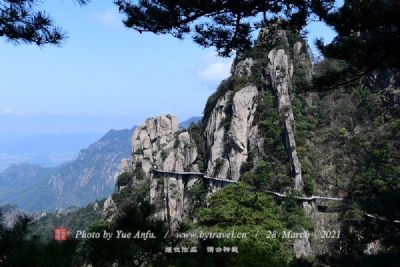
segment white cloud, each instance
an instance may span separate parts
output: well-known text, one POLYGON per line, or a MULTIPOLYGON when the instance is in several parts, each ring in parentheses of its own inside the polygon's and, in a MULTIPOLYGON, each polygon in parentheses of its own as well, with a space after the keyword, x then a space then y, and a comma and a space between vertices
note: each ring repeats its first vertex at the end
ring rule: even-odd
POLYGON ((0 109, 0 115, 25 115, 26 113, 20 110, 15 110, 11 108, 5 107, 7 108, 4 108, 0 109))
POLYGON ((107 9, 105 10, 100 11, 93 13, 93 15, 92 16, 94 20, 100 23, 105 26, 110 27, 121 27, 122 25, 122 19, 119 15, 116 9, 107 9))
POLYGON ((212 81, 210 82, 220 81, 228 77, 229 76, 230 66, 231 66, 230 62, 214 62, 204 67, 200 70, 199 74, 202 79, 206 81, 212 81))
POLYGON ((224 79, 230 76, 230 70, 232 62, 232 58, 223 58, 218 56, 214 53, 206 53, 203 58, 203 62, 200 67, 198 73, 199 78, 205 83, 215 86, 224 79))

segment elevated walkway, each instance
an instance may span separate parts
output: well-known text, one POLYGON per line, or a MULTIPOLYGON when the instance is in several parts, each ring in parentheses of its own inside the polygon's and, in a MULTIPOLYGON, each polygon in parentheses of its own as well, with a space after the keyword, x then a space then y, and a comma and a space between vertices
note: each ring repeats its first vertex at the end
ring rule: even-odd
POLYGON ((153 169, 153 173, 155 174, 155 177, 176 176, 178 176, 185 180, 190 180, 194 178, 202 179, 203 181, 210 182, 215 186, 218 187, 223 187, 224 185, 233 183, 235 184, 239 182, 225 179, 211 177, 207 176, 203 173, 195 172, 176 172, 153 169))
MULTIPOLYGON (((185 180, 190 180, 194 178, 200 179, 206 182, 211 183, 216 187, 221 188, 227 184, 236 184, 240 182, 236 181, 206 176, 204 173, 194 172, 176 172, 153 169, 152 170, 156 177, 177 176, 185 180)), ((273 191, 267 190, 266 189, 265 193, 273 195, 280 198, 287 198, 291 197, 300 201, 315 201, 319 200, 326 201, 344 201, 344 199, 336 197, 316 196, 312 196, 308 197, 304 196, 289 196, 285 194, 273 191)), ((364 212, 364 216, 373 219, 385 222, 391 223, 400 224, 400 220, 390 220, 384 217, 364 212)))

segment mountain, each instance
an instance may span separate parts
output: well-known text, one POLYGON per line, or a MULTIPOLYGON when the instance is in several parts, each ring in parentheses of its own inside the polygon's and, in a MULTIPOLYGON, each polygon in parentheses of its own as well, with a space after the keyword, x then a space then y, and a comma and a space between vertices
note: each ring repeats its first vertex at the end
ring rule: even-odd
POLYGON ((56 170, 53 168, 44 168, 38 165, 28 164, 13 164, 1 173, 0 174, 0 203, 15 203, 11 201, 13 201, 20 193, 30 189, 38 184, 48 181, 49 177, 56 170))
POLYGON ((111 130, 99 140, 85 149, 81 150, 78 157, 74 160, 54 168, 45 168, 35 165, 27 164, 13 165, 0 174, 0 203, 7 204, 15 204, 23 210, 29 212, 41 210, 48 210, 63 209, 73 206, 81 206, 85 205, 91 201, 102 198, 108 195, 113 191, 116 178, 119 172, 119 165, 122 159, 130 156, 131 152, 130 145, 130 140, 133 129, 129 130, 111 130))
MULTIPOLYGON (((398 248, 398 242, 382 237, 386 230, 394 236, 399 232, 384 225, 398 224, 400 213, 397 204, 400 196, 398 188, 400 170, 394 162, 399 162, 400 94, 398 87, 399 71, 386 69, 366 76, 359 84, 348 83, 332 90, 322 90, 319 86, 323 79, 343 66, 343 62, 326 59, 313 66, 307 43, 298 35, 281 29, 272 34, 267 30, 262 30, 254 47, 237 55, 231 70, 231 77, 223 81, 206 103, 201 125, 194 125, 187 130, 177 128, 177 118, 172 115, 164 115, 154 118, 149 118, 135 130, 132 140, 133 153, 124 184, 106 201, 111 213, 116 210, 127 190, 144 189, 149 182, 148 198, 157 208, 156 217, 168 223, 171 230, 175 231, 181 222, 196 221, 198 225, 211 229, 241 229, 245 232, 254 230, 258 225, 260 207, 256 204, 260 197, 271 196, 270 200, 280 212, 280 221, 287 231, 301 232, 306 231, 311 233, 288 241, 296 257, 338 256, 345 252, 339 247, 361 251, 398 248), (324 237, 324 233, 341 233, 332 237, 324 237), (255 216, 255 224, 250 226, 251 216, 255 216)), ((248 251, 252 251, 258 242, 251 242, 248 251)))
POLYGON ((48 183, 48 187, 55 202, 52 208, 61 208, 71 206, 81 206, 90 202, 108 195, 114 190, 116 179, 119 173, 121 159, 128 157, 132 153, 129 145, 132 134, 132 130, 111 130, 101 139, 80 152, 78 158, 70 163, 63 164, 57 171, 50 176, 48 183))
MULTIPOLYGON (((186 130, 178 129, 177 118, 172 115, 164 115, 154 118, 149 118, 142 124, 136 128, 132 138, 133 152, 130 173, 142 173, 142 175, 133 175, 136 184, 140 184, 143 175, 150 181, 150 202, 157 203, 159 211, 158 217, 168 222, 174 230, 183 221, 193 215, 188 212, 192 210, 190 196, 185 190, 191 191, 193 185, 201 181, 207 185, 209 193, 218 191, 228 184, 242 183, 244 174, 248 177, 253 175, 259 165, 263 166, 264 181, 253 181, 249 178, 246 182, 257 186, 259 190, 273 190, 279 192, 294 190, 301 194, 312 194, 314 189, 310 184, 315 183, 315 178, 308 169, 302 168, 303 154, 298 154, 297 147, 299 140, 296 130, 295 107, 292 103, 294 90, 298 79, 305 83, 311 80, 312 63, 305 42, 298 36, 292 35, 281 29, 276 36, 274 46, 264 44, 264 38, 268 35, 265 31, 260 34, 258 45, 235 59, 231 70, 232 76, 223 81, 214 94, 209 97, 205 107, 201 125, 194 125, 186 130)), ((310 248, 309 240, 296 240, 295 246, 310 248)), ((311 251, 298 250, 297 254, 306 254, 311 251)), ((315 207, 309 208, 321 217, 315 207)))
POLYGON ((179 124, 179 128, 182 129, 188 129, 191 124, 193 123, 197 123, 201 121, 202 119, 202 117, 198 116, 194 116, 180 123, 179 124))

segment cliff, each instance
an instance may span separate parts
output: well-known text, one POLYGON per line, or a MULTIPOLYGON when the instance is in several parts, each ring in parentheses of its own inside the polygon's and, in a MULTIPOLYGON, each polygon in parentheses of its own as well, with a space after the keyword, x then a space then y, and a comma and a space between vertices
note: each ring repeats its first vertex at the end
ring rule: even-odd
MULTIPOLYGON (((294 134, 294 127, 295 121, 292 108, 290 90, 292 83, 293 73, 297 71, 297 67, 307 68, 311 72, 311 62, 303 43, 299 41, 289 44, 285 31, 279 30, 275 35, 273 43, 264 43, 267 32, 261 32, 259 38, 257 46, 247 54, 239 55, 232 67, 232 75, 226 83, 227 89, 222 86, 217 93, 222 95, 215 100, 211 97, 205 109, 213 109, 209 114, 205 114, 205 143, 208 154, 207 174, 223 178, 238 181, 241 173, 242 164, 248 160, 249 152, 253 152, 254 161, 261 158, 265 152, 263 147, 265 137, 260 133, 257 109, 265 91, 274 94, 276 105, 276 112, 284 118, 285 145, 291 161, 295 190, 302 190, 303 185, 301 167, 296 149, 296 142, 294 134)), ((310 79, 310 73, 306 73, 306 79, 310 79)))
POLYGON ((158 207, 157 217, 168 221, 173 230, 184 219, 193 219, 189 192, 194 185, 205 184, 209 196, 229 183, 244 183, 250 185, 254 191, 270 194, 277 198, 277 203, 285 202, 286 197, 294 197, 305 215, 311 222, 313 235, 294 240, 292 245, 296 257, 328 254, 341 249, 340 240, 332 238, 319 239, 323 230, 338 233, 343 227, 342 211, 347 208, 344 199, 347 195, 349 186, 362 168, 359 163, 364 159, 365 155, 360 154, 359 141, 369 144, 369 134, 384 126, 389 115, 382 117, 374 107, 375 102, 380 108, 388 101, 398 101, 398 90, 392 89, 398 73, 387 71, 366 78, 363 84, 350 88, 343 86, 329 92, 319 91, 313 81, 332 69, 340 67, 341 63, 325 60, 313 66, 306 42, 298 35, 279 29, 272 33, 263 29, 254 48, 237 55, 231 69, 231 77, 223 81, 214 94, 210 96, 205 107, 202 122, 185 130, 179 130, 177 119, 171 115, 150 118, 135 130, 132 139, 132 159, 124 164, 123 171, 134 173, 142 170, 145 177, 134 176, 133 188, 145 180, 150 181, 150 201, 158 207), (273 39, 266 38, 273 33, 273 39))
MULTIPOLYGON (((168 172, 172 173, 187 172, 199 172, 199 168, 196 162, 198 153, 196 145, 188 132, 179 130, 177 118, 170 115, 163 115, 156 118, 149 118, 141 125, 135 129, 132 139, 132 159, 131 166, 125 168, 125 171, 143 170, 145 178, 150 181, 150 202, 156 204, 159 208, 158 216, 163 219, 167 220, 172 225, 177 225, 185 215, 185 210, 187 207, 184 195, 184 187, 192 185, 197 179, 185 180, 173 174, 169 175, 168 172), (168 173, 160 177, 155 177, 154 170, 160 170, 168 173)), ((136 184, 142 182, 139 178, 135 176, 136 184)))

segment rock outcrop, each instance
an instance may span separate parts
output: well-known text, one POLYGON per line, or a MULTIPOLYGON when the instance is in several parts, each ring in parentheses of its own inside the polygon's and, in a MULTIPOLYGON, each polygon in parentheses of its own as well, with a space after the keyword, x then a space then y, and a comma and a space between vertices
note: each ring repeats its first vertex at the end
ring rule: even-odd
MULTIPOLYGON (((294 133, 294 117, 291 102, 291 97, 289 93, 289 88, 292 76, 293 76, 293 61, 290 60, 289 55, 284 49, 278 49, 274 48, 269 52, 268 57, 269 61, 268 68, 268 72, 271 79, 273 89, 275 90, 278 102, 278 111, 283 114, 285 118, 285 123, 287 142, 287 148, 291 158, 294 172, 294 188, 299 191, 301 190, 304 184, 302 179, 301 164, 297 155, 295 138, 294 133)), ((285 30, 279 30, 277 34, 277 38, 284 42, 287 47, 289 46, 286 36, 285 30)), ((296 42, 293 48, 293 54, 298 57, 302 46, 301 42, 296 42)))
MULTIPOLYGON (((258 55, 254 58, 248 57, 253 55, 245 54, 237 59, 231 69, 232 77, 244 86, 234 86, 219 97, 216 101, 214 108, 206 118, 205 139, 206 156, 208 160, 207 165, 207 175, 225 179, 240 180, 241 166, 249 159, 249 151, 253 152, 252 158, 255 164, 265 153, 263 146, 265 137, 259 132, 256 119, 260 96, 264 90, 269 90, 274 95, 277 106, 277 111, 284 121, 285 144, 287 155, 292 167, 293 189, 299 192, 303 191, 304 182, 302 172, 302 166, 297 151, 295 132, 295 116, 293 112, 292 101, 295 93, 291 92, 293 86, 294 74, 306 81, 311 81, 311 62, 310 57, 303 43, 299 41, 289 44, 285 30, 276 30, 272 39, 268 39, 270 33, 264 30, 260 34, 257 45, 261 47, 273 47, 268 50, 260 50, 266 55, 258 55), (257 79, 262 81, 263 86, 257 83, 257 79), (256 68, 262 69, 256 73, 256 68)), ((306 237, 295 241, 293 245, 295 253, 298 257, 313 254, 316 246, 310 238, 306 237)), ((308 206, 307 212, 319 229, 324 228, 324 222, 335 221, 335 216, 320 214, 314 205, 308 206)), ((328 246, 324 246, 319 252, 323 251, 328 246)))
POLYGON ((218 102, 209 119, 205 130, 206 142, 206 147, 209 152, 209 156, 206 174, 209 176, 238 181, 240 176, 240 168, 243 162, 247 161, 248 151, 248 145, 251 139, 256 138, 257 129, 253 124, 254 115, 257 105, 257 98, 258 92, 257 87, 253 85, 248 85, 236 92, 228 91, 218 102), (230 125, 228 129, 224 128, 227 119, 230 125), (232 114, 227 114, 231 108, 232 114))
POLYGON ((146 179, 150 179, 150 201, 156 204, 160 209, 158 216, 169 221, 172 226, 176 225, 185 215, 185 206, 184 187, 193 185, 195 178, 188 181, 182 177, 172 173, 191 172, 200 172, 196 161, 198 155, 196 145, 187 131, 179 131, 177 118, 170 115, 162 115, 156 118, 149 118, 143 124, 136 128, 132 138, 132 171, 140 167, 145 174, 146 179), (158 170, 171 173, 161 177, 157 177, 152 170, 158 170))
MULTIPOLYGON (((249 80, 243 87, 229 90, 218 99, 206 122, 205 137, 205 144, 208 155, 207 170, 207 175, 225 179, 239 180, 241 165, 247 160, 250 149, 257 151, 262 150, 262 138, 259 134, 254 120, 258 102, 259 88, 249 80)), ((303 187, 301 164, 297 154, 294 127, 295 122, 292 107, 290 90, 294 67, 306 64, 311 65, 309 58, 303 51, 301 42, 296 42, 292 48, 292 54, 288 50, 289 44, 284 30, 278 30, 272 42, 282 44, 268 51, 267 58, 268 62, 262 71, 264 77, 260 77, 274 93, 277 99, 279 113, 285 117, 286 146, 292 165, 295 190, 301 191, 303 187)), ((252 68, 255 63, 255 59, 246 57, 236 62, 231 69, 232 77, 247 78, 253 75, 252 68)), ((262 39, 266 32, 261 32, 258 45, 264 45, 262 39)), ((312 73, 306 73, 306 79, 310 79, 312 73)))
POLYGON ((115 217, 117 209, 116 205, 111 196, 105 200, 103 207, 103 211, 102 215, 105 220, 110 221, 115 217))
POLYGON ((198 167, 195 163, 197 156, 197 150, 188 133, 189 132, 178 132, 178 123, 176 117, 169 115, 163 115, 156 118, 150 118, 145 121, 145 123, 138 127, 135 131, 132 138, 133 158, 133 166, 135 169, 136 164, 140 164, 147 177, 150 177, 150 172, 153 167, 155 167, 159 170, 181 172, 185 171, 198 171, 198 167))

